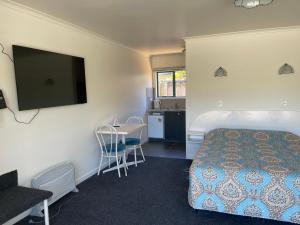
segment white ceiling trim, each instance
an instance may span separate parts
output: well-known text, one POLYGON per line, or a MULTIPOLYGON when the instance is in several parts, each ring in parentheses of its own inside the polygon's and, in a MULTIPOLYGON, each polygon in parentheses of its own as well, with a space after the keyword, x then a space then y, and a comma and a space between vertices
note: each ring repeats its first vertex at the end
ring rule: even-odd
POLYGON ((267 32, 270 33, 276 33, 284 31, 286 32, 299 31, 300 31, 300 26, 289 26, 285 27, 269 28, 262 29, 250 30, 234 32, 222 33, 206 35, 193 36, 189 37, 186 37, 182 38, 186 41, 188 40, 199 39, 206 39, 222 37, 230 36, 243 35, 257 35, 262 34, 267 32))
POLYGON ((62 26, 66 28, 75 30, 84 33, 89 36, 106 42, 129 50, 135 52, 144 56, 149 56, 149 54, 130 47, 121 43, 107 38, 103 36, 98 33, 94 32, 77 25, 45 13, 29 7, 9 0, 0 0, 0 5, 5 7, 16 11, 36 18, 41 20, 45 20, 52 23, 62 26))

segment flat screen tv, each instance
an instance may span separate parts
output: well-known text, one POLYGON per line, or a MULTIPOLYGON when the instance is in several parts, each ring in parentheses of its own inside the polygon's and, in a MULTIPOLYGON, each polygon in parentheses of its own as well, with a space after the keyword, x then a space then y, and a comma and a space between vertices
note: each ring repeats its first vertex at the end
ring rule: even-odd
POLYGON ((15 73, 19 110, 25 110, 36 109, 59 106, 77 104, 82 104, 87 102, 84 58, 72 56, 46 51, 21 46, 13 45, 13 50, 15 73))

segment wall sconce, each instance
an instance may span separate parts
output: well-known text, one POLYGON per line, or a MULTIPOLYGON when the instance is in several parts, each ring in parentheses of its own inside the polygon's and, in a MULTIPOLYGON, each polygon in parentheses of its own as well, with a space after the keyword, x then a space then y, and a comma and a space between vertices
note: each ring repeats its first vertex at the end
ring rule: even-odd
POLYGON ((279 75, 290 74, 291 74, 295 73, 294 68, 290 65, 286 63, 281 67, 280 67, 279 71, 279 75))
POLYGON ((227 72, 224 68, 220 67, 215 71, 215 77, 223 77, 227 76, 227 72))

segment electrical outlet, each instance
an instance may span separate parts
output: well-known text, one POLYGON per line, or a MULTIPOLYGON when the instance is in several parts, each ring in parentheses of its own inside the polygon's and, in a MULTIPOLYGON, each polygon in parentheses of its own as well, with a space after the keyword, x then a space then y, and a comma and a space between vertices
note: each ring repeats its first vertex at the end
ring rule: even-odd
POLYGON ((2 90, 0 90, 0 109, 2 109, 7 108, 4 96, 2 90))

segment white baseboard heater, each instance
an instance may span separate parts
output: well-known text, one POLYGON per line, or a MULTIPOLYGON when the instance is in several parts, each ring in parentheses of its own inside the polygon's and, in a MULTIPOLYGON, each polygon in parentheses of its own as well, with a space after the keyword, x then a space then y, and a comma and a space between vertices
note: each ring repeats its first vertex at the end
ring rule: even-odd
MULTIPOLYGON (((32 187, 34 188, 46 190, 50 191, 54 194, 49 200, 49 205, 50 205, 65 195, 72 191, 74 192, 78 192, 75 182, 75 170, 73 165, 69 162, 64 162, 53 166, 43 171, 36 176, 32 180, 32 187)), ((31 216, 37 216, 42 217, 44 216, 42 212, 43 206, 42 204, 37 204, 32 210, 31 216)))

